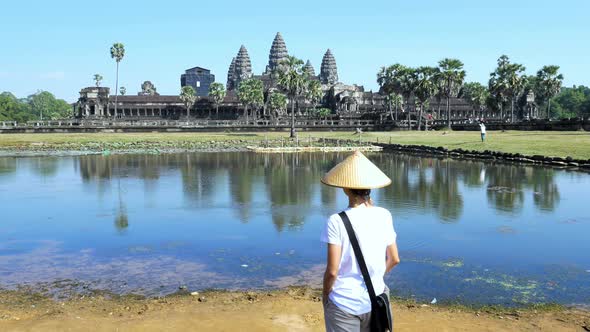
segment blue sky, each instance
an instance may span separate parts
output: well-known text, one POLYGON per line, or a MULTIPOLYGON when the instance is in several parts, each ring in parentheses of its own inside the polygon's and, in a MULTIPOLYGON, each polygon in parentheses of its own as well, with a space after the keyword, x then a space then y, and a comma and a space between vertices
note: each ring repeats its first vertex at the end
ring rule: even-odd
POLYGON ((225 83, 228 65, 242 43, 248 48, 255 73, 262 73, 268 61, 268 53, 275 34, 279 30, 285 39, 289 53, 305 60, 310 59, 318 74, 322 56, 327 48, 331 48, 337 62, 341 82, 363 84, 367 90, 377 90, 376 73, 381 66, 398 62, 409 66, 434 65, 443 57, 455 57, 464 61, 468 80, 486 83, 499 55, 506 54, 514 61, 524 64, 531 75, 546 63, 559 65, 565 77, 565 85, 590 85, 590 1, 586 0, 506 0, 484 1, 471 0, 303 1, 121 1, 102 0, 97 2, 56 0, 52 1, 7 1, 0 6, 2 13, 0 27, 4 41, 0 53, 0 91, 11 91, 21 98, 42 88, 73 103, 81 87, 93 85, 92 75, 99 72, 104 78, 103 85, 113 87, 115 83, 115 62, 110 58, 109 49, 113 42, 121 41, 126 47, 126 56, 120 65, 120 84, 126 87, 129 94, 135 94, 144 80, 151 80, 161 94, 178 94, 180 87, 179 77, 188 67, 199 66, 211 69, 216 76, 216 81, 225 83))

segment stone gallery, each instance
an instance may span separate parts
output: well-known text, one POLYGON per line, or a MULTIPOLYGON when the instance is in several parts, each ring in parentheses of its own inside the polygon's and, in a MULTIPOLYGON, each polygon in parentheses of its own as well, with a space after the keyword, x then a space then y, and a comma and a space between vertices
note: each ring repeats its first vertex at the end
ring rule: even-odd
MULTIPOLYGON (((76 107, 76 117, 90 119, 98 118, 169 119, 179 119, 186 116, 186 109, 178 95, 159 95, 151 82, 146 81, 137 95, 117 95, 117 105, 115 109, 115 96, 111 95, 108 87, 89 87, 82 89, 76 107)), ((366 91, 362 85, 341 83, 339 79, 336 57, 331 50, 327 49, 323 56, 318 76, 311 62, 307 59, 304 68, 310 79, 320 81, 323 95, 319 105, 313 105, 303 98, 297 101, 301 117, 309 114, 305 111, 315 107, 331 109, 331 117, 346 118, 359 118, 386 119, 388 110, 386 98, 381 92, 366 91)), ((266 68, 260 75, 253 74, 251 60, 247 49, 243 44, 231 61, 228 69, 226 86, 227 92, 226 96, 219 106, 219 118, 224 119, 239 119, 243 114, 243 107, 237 96, 237 89, 241 81, 252 78, 263 81, 265 104, 261 107, 266 107, 269 96, 274 91, 280 90, 271 74, 280 68, 289 54, 286 44, 281 34, 277 33, 271 45, 266 68)), ((213 100, 208 95, 209 86, 215 81, 215 77, 207 68, 195 67, 186 70, 180 77, 181 86, 192 86, 195 90, 198 98, 190 113, 192 117, 206 118, 215 107, 213 100)), ((473 109, 466 100, 458 98, 450 98, 452 119, 466 119, 472 116, 473 109)), ((433 113, 440 114, 439 110, 443 108, 441 101, 433 100, 429 105, 429 110, 424 114, 433 113)), ((416 119, 414 107, 410 107, 409 111, 412 118, 416 119)), ((407 115, 400 114, 400 119, 407 119, 407 115)), ((286 109, 285 112, 279 116, 288 114, 286 109)))

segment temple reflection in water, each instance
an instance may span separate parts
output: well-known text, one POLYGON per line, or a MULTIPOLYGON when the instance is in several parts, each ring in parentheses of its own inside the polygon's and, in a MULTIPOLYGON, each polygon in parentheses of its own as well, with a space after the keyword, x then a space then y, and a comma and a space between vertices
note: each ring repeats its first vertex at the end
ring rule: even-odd
MULTIPOLYGON (((344 158, 345 154, 265 154, 243 153, 194 153, 190 154, 178 154, 83 156, 75 159, 83 181, 98 187, 116 185, 109 180, 120 177, 142 179, 146 195, 157 186, 167 186, 167 182, 157 181, 161 176, 177 178, 181 184, 184 207, 197 209, 227 202, 240 221, 247 222, 253 217, 253 210, 260 208, 269 209, 277 231, 300 226, 311 209, 321 209, 329 212, 344 207, 343 195, 336 189, 321 185, 319 179, 323 173, 344 158)), ((554 170, 547 168, 502 164, 493 164, 382 153, 369 155, 371 159, 392 178, 393 184, 372 194, 378 202, 386 202, 397 213, 411 210, 435 214, 443 224, 460 221, 464 208, 466 191, 476 188, 485 188, 488 204, 500 213, 519 213, 523 208, 525 196, 532 197, 535 206, 540 210, 551 211, 559 204, 560 197, 558 187, 554 180, 554 170)), ((50 174, 56 159, 46 159, 37 171, 45 175, 50 174)), ((4 161, 0 169, 8 169, 12 167, 9 161, 4 161)))

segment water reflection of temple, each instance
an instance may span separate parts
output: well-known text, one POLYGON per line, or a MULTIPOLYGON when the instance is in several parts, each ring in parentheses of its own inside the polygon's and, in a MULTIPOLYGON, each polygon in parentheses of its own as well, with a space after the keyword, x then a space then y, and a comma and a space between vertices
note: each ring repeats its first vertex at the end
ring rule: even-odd
MULTIPOLYGON (((336 189, 320 185, 318 179, 329 169, 346 156, 337 154, 265 154, 243 153, 197 153, 185 154, 83 156, 78 159, 80 174, 85 182, 116 178, 122 176, 144 180, 146 191, 152 190, 147 185, 162 177, 178 176, 181 181, 185 207, 197 209, 215 204, 216 200, 231 199, 231 207, 242 222, 247 222, 255 216, 254 209, 267 208, 278 231, 295 228, 305 223, 305 216, 319 207, 332 212, 340 208, 338 199, 341 195, 336 189)), ((394 184, 374 193, 376 199, 389 205, 398 212, 418 210, 424 213, 433 213, 443 222, 455 222, 461 219, 465 203, 464 188, 485 188, 488 204, 497 211, 515 213, 522 210, 525 195, 532 195, 534 204, 538 209, 551 211, 557 207, 560 199, 559 190, 554 178, 555 171, 547 168, 430 158, 381 153, 369 157, 392 178, 394 184)))

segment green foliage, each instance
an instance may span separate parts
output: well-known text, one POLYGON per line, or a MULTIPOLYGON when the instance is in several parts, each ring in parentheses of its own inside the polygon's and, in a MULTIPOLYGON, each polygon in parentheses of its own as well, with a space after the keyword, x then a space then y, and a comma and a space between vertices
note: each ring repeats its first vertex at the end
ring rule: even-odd
POLYGON ((124 58, 125 54, 125 49, 123 44, 116 42, 118 43, 114 43, 110 49, 110 53, 112 58, 118 63, 119 62, 124 58))
POLYGON ((464 84, 461 92, 462 98, 466 99, 471 105, 475 111, 483 111, 490 94, 487 88, 481 84, 477 82, 472 82, 464 84))
POLYGON ((263 89, 263 82, 257 79, 252 78, 240 82, 238 89, 238 97, 241 103, 246 107, 250 107, 255 108, 259 107, 263 104, 264 100, 263 89))
POLYGON ((560 94, 555 97, 551 100, 551 112, 550 116, 554 118, 583 117, 585 118, 590 117, 590 88, 583 86, 575 86, 572 88, 563 88, 560 94))
POLYGON ((537 72, 535 79, 534 93, 539 105, 547 105, 547 117, 551 116, 551 99, 560 93, 563 79, 563 75, 559 73, 560 66, 551 65, 549 66, 545 66, 537 72))
POLYGON ((49 119, 54 120, 71 118, 73 115, 73 107, 64 100, 55 98, 54 95, 46 91, 40 91, 23 99, 18 99, 12 94, 8 92, 4 92, 0 94, 0 121, 16 121, 20 123, 41 119, 49 119))
POLYGON ((96 87, 99 87, 102 80, 103 80, 103 76, 99 74, 94 74, 93 79, 95 82, 96 87))
POLYGON ((283 69, 278 73, 278 83, 284 90, 289 98, 293 101, 304 93, 306 86, 307 75, 303 68, 304 62, 296 57, 290 56, 288 58, 282 61, 281 65, 283 69))
POLYGON ((317 80, 307 80, 307 84, 305 88, 305 96, 308 101, 315 106, 320 102, 323 96, 323 92, 321 87, 321 83, 317 80))
POLYGON ((490 74, 489 87, 492 96, 495 100, 495 104, 499 105, 502 111, 505 102, 510 101, 511 105, 511 119, 514 120, 514 103, 523 90, 526 82, 523 73, 526 69, 522 64, 511 63, 507 55, 502 55, 498 60, 498 65, 495 71, 490 74))
POLYGON ((179 96, 181 100, 185 106, 187 111, 187 118, 190 114, 190 110, 194 104, 197 99, 194 88, 191 86, 183 86, 181 89, 180 95, 179 96))
POLYGON ((123 97, 126 93, 126 88, 122 86, 121 88, 120 86, 119 92, 123 97))
POLYGON ((332 113, 332 110, 328 108, 318 108, 313 111, 313 115, 322 118, 324 118, 328 116, 332 113))
POLYGON ((224 99, 226 95, 226 93, 225 86, 221 83, 215 82, 210 85, 209 90, 209 94, 213 99, 216 105, 220 104, 224 99))
POLYGON ((273 111, 281 111, 286 109, 287 105, 287 99, 285 95, 281 93, 277 92, 273 92, 270 96, 270 106, 273 111))

